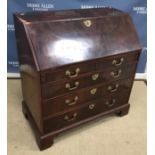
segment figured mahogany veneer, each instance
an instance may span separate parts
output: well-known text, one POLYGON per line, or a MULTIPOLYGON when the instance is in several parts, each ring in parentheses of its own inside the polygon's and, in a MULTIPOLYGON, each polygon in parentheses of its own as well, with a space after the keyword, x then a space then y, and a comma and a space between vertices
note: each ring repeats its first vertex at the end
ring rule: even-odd
POLYGON ((115 70, 116 68, 115 64, 112 64, 113 61, 116 60, 119 62, 121 58, 124 58, 126 60, 122 63, 121 67, 123 67, 131 63, 135 62, 135 64, 138 60, 139 56, 139 51, 136 51, 133 53, 130 52, 126 54, 120 54, 116 55, 113 57, 105 57, 103 62, 103 58, 101 59, 82 62, 78 63, 70 64, 63 66, 60 67, 56 69, 51 68, 53 69, 46 70, 41 72, 41 82, 43 83, 47 83, 52 81, 67 80, 73 79, 68 76, 65 75, 65 71, 69 70, 70 71, 75 72, 77 68, 80 68, 80 72, 79 72, 78 76, 82 75, 89 74, 92 72, 98 71, 102 71, 109 68, 115 70))
POLYGON ((40 150, 46 149, 52 145, 54 137, 67 130, 105 115, 112 113, 122 116, 127 114, 130 106, 128 102, 130 95, 137 66, 141 50, 141 47, 131 18, 127 13, 111 8, 101 8, 99 9, 91 9, 77 10, 59 11, 18 13, 14 14, 15 29, 19 60, 22 86, 23 98, 22 106, 24 115, 28 118, 36 136, 36 139, 40 150))
MULTIPOLYGON (((65 94, 54 98, 43 101, 43 114, 44 116, 55 115, 55 114, 65 112, 69 110, 74 107, 77 107, 82 104, 93 100, 96 100, 102 97, 109 96, 116 94, 122 93, 125 91, 130 91, 133 80, 133 78, 129 78, 131 79, 119 80, 112 82, 110 82, 106 84, 100 84, 76 91, 65 94), (69 102, 65 102, 68 100, 69 100, 69 102), (77 96, 77 101, 76 99, 77 96)), ((129 93, 128 94, 129 96, 129 93)))
POLYGON ((44 99, 49 99, 49 98, 57 96, 63 94, 71 92, 87 87, 91 85, 94 85, 107 82, 110 81, 112 81, 124 78, 130 77, 134 74, 136 66, 136 62, 135 64, 133 64, 126 66, 126 68, 124 67, 112 69, 107 69, 107 70, 90 73, 89 75, 83 76, 82 77, 80 76, 76 78, 67 80, 63 80, 56 82, 54 82, 42 85, 42 91, 43 89, 42 95, 44 99), (66 88, 67 83, 70 87, 68 88, 66 88), (116 75, 111 75, 111 73, 113 73, 116 75), (128 68, 128 70, 125 69, 128 68))
POLYGON ((54 131, 60 129, 73 123, 78 122, 81 120, 91 117, 95 115, 103 112, 106 111, 113 109, 122 105, 126 103, 127 103, 129 95, 129 91, 126 91, 118 95, 112 94, 114 95, 104 97, 96 100, 94 100, 88 103, 82 105, 80 108, 72 109, 64 114, 60 114, 56 116, 51 118, 51 117, 44 118, 45 133, 49 133, 50 131, 54 131), (123 99, 122 97, 123 95, 123 99))

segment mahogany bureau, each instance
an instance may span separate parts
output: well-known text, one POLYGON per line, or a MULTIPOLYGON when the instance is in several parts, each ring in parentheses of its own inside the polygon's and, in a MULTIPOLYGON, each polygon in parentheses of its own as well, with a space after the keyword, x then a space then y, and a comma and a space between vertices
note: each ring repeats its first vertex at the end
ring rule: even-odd
POLYGON ((112 113, 122 116, 127 114, 130 106, 128 102, 134 79, 135 73, 141 50, 141 46, 131 18, 127 13, 111 8, 101 8, 99 9, 92 9, 60 11, 18 13, 14 13, 15 30, 20 66, 21 80, 22 84, 23 100, 22 105, 24 115, 30 122, 35 134, 40 150, 46 149, 51 146, 53 142, 53 138, 62 132, 102 116, 112 113))

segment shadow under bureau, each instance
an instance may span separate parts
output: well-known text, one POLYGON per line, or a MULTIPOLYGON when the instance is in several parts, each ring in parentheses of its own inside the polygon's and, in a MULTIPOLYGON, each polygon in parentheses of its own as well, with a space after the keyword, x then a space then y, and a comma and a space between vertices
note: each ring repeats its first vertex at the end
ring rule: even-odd
POLYGON ((22 84, 23 100, 22 104, 24 115, 28 118, 36 136, 37 142, 41 150, 45 149, 51 146, 53 142, 53 138, 64 131, 102 116, 112 113, 122 116, 127 114, 130 106, 128 102, 130 95, 141 48, 136 31, 131 18, 127 13, 111 8, 101 8, 99 9, 92 9, 59 11, 18 13, 14 14, 15 29, 20 67, 21 80, 22 84))

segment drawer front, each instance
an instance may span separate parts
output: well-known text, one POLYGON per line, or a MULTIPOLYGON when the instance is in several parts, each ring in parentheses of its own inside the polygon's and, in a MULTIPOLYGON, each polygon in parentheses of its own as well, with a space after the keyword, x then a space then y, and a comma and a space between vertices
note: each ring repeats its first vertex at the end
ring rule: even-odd
POLYGON ((133 80, 133 78, 129 78, 131 79, 127 79, 111 82, 113 83, 108 83, 105 85, 99 85, 78 91, 57 97, 53 99, 49 99, 49 100, 43 102, 43 114, 45 117, 51 115, 49 116, 54 115, 58 113, 63 113, 61 112, 67 111, 84 103, 100 98, 106 96, 104 95, 109 95, 126 91, 130 91, 133 80))
POLYGON ((84 62, 76 64, 69 65, 61 67, 60 67, 54 71, 49 71, 51 70, 44 72, 42 72, 41 75, 41 82, 43 83, 47 83, 53 81, 58 81, 64 79, 62 80, 67 80, 74 79, 78 77, 83 74, 97 70, 97 63, 94 61, 90 61, 92 62, 84 62))
POLYGON ((84 88, 92 86, 98 84, 105 83, 105 82, 117 80, 125 78, 129 78, 134 75, 135 72, 136 64, 130 64, 132 65, 128 65, 127 68, 123 68, 111 69, 100 72, 96 72, 89 75, 88 76, 79 78, 75 80, 64 81, 51 83, 50 84, 46 84, 42 85, 42 94, 44 99, 48 99, 64 94, 68 93, 73 92, 82 88, 84 88))
POLYGON ((52 82, 52 81, 67 80, 74 79, 80 76, 81 75, 86 74, 93 71, 107 69, 105 68, 110 68, 114 69, 118 67, 124 66, 129 64, 129 63, 138 61, 139 53, 140 52, 133 52, 135 53, 120 54, 112 57, 108 57, 100 59, 101 60, 95 60, 84 62, 79 63, 70 65, 66 65, 58 68, 54 71, 50 70, 42 72, 41 73, 41 82, 44 83, 52 82))
POLYGON ((108 97, 102 98, 102 99, 90 102, 82 107, 78 109, 73 110, 62 115, 59 115, 55 117, 49 118, 51 117, 46 117, 44 120, 44 129, 45 133, 51 132, 63 128, 72 124, 88 118, 94 116, 98 114, 112 109, 120 106, 121 105, 126 104, 128 101, 129 96, 129 92, 124 92, 124 93, 117 95, 112 95, 108 97))

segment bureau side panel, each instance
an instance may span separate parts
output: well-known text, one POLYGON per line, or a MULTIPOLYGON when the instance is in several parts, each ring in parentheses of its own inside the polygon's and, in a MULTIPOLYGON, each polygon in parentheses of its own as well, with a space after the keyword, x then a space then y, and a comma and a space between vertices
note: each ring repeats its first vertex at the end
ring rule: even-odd
POLYGON ((18 51, 18 55, 20 66, 20 70, 22 87, 23 99, 32 115, 35 122, 40 132, 43 132, 42 119, 41 97, 40 76, 40 75, 37 69, 34 59, 26 33, 24 26, 24 25, 20 19, 15 15, 14 16, 15 30, 17 46, 18 51))
MULTIPOLYGON (((40 80, 37 74, 35 75, 37 76, 29 75, 27 71, 22 69, 21 74, 22 91, 23 93, 23 99, 31 113, 31 114, 37 125, 41 133, 42 131, 43 133, 42 120, 42 116, 41 103, 41 99, 40 84, 40 80)), ((33 74, 35 74, 34 72, 33 74)))

